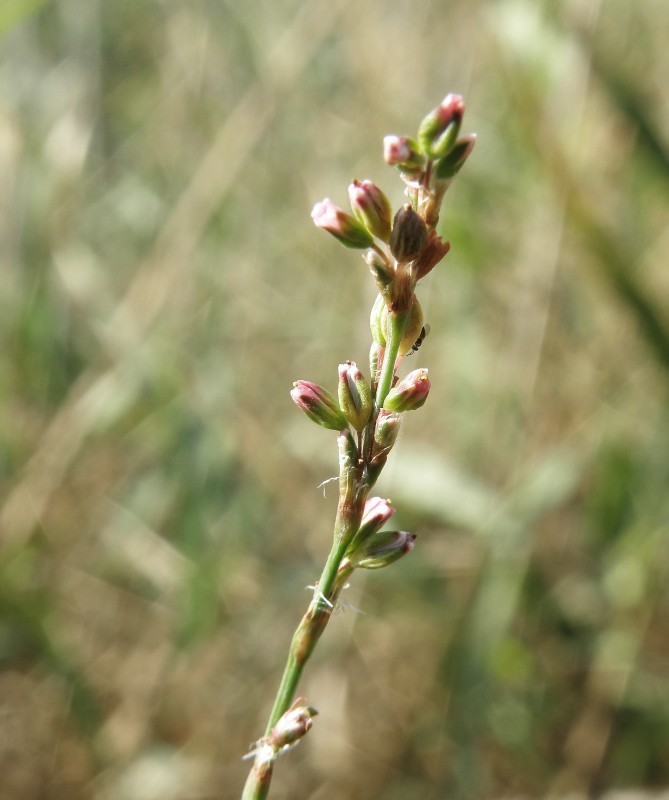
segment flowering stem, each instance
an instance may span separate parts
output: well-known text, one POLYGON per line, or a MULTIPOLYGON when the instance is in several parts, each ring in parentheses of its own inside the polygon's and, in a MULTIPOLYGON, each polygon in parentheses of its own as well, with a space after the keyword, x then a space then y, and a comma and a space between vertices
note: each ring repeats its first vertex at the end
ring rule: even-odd
POLYGON ((313 381, 295 381, 290 397, 308 418, 324 428, 338 432, 339 464, 339 495, 332 547, 308 607, 293 635, 284 671, 263 736, 251 748, 254 761, 241 800, 264 800, 268 796, 276 757, 299 741, 311 727, 316 710, 295 696, 302 673, 332 614, 347 577, 357 568, 376 569, 388 566, 413 549, 415 536, 409 532, 380 530, 393 512, 387 500, 367 497, 383 468, 399 432, 400 414, 422 407, 430 388, 426 369, 417 369, 395 384, 399 353, 417 349, 425 334, 420 305, 415 294, 416 284, 447 254, 449 247, 434 231, 443 194, 474 145, 474 134, 457 139, 464 106, 461 96, 450 94, 422 121, 417 138, 390 136, 384 139, 385 162, 399 167, 410 200, 392 218, 392 207, 386 195, 370 180, 354 181, 348 189, 353 216, 326 198, 314 207, 311 219, 347 247, 363 251, 379 293, 370 318, 373 342, 370 358, 372 378, 367 382, 353 360, 339 365, 337 398, 313 381))

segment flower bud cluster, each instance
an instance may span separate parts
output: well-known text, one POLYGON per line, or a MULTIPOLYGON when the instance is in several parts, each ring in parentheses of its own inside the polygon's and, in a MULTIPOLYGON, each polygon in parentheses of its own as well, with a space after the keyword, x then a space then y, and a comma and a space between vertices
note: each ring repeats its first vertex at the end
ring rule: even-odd
POLYGON ((391 230, 392 208, 389 200, 379 187, 369 180, 360 181, 354 180, 349 187, 348 193, 353 214, 349 214, 337 206, 328 198, 314 205, 311 216, 316 226, 327 231, 349 248, 366 249, 374 246, 375 238, 385 242, 389 241, 391 230))
MULTIPOLYGON (((327 199, 316 205, 312 213, 315 224, 329 232, 349 247, 365 250, 365 258, 384 303, 392 314, 402 315, 411 308, 416 284, 438 264, 449 250, 449 243, 441 239, 435 231, 444 194, 454 177, 464 164, 475 144, 475 134, 459 135, 464 113, 464 100, 459 94, 449 94, 421 121, 416 138, 392 135, 385 137, 383 151, 385 163, 398 167, 407 187, 406 192, 409 202, 402 206, 393 217, 390 203, 383 191, 370 180, 354 180, 349 187, 348 193, 353 214, 349 214, 327 199)), ((373 330, 375 340, 382 346, 383 333, 373 330)))
POLYGON ((313 382, 302 380, 295 381, 290 394, 294 402, 310 419, 323 427, 337 431, 347 430, 350 424, 359 434, 367 426, 374 408, 374 404, 371 391, 371 385, 354 362, 349 361, 338 366, 338 384, 337 399, 323 387, 313 382))
MULTIPOLYGON (((448 253, 450 245, 436 233, 441 203, 448 187, 469 156, 475 143, 475 134, 459 135, 465 110, 462 96, 450 93, 420 123, 416 137, 391 135, 384 138, 383 151, 385 163, 397 167, 406 185, 407 202, 394 214, 388 196, 371 180, 353 180, 347 190, 352 214, 342 209, 327 198, 313 206, 312 221, 348 247, 361 250, 379 291, 370 318, 373 342, 370 354, 371 384, 352 360, 339 365, 336 397, 315 383, 297 380, 290 395, 307 416, 321 426, 339 432, 340 468, 340 492, 354 496, 358 464, 364 464, 368 489, 377 478, 398 435, 402 413, 423 407, 431 387, 427 369, 415 369, 399 382, 394 372, 402 357, 414 350, 425 335, 423 312, 415 292, 417 282, 427 275, 448 253), (392 352, 392 373, 384 359, 392 352)), ((369 501, 359 530, 346 553, 346 569, 381 567, 412 549, 415 537, 405 532, 379 530, 393 512, 387 502, 375 497, 369 501)))
POLYGON ((443 101, 426 115, 419 125, 417 140, 410 140, 413 144, 412 148, 406 143, 403 149, 400 143, 406 141, 407 137, 389 136, 384 143, 384 156, 386 163, 397 166, 404 172, 415 175, 414 165, 418 163, 417 156, 422 156, 423 164, 431 162, 437 180, 453 176, 461 167, 471 151, 475 141, 475 134, 459 135, 465 108, 463 98, 457 94, 449 93, 443 101), (411 158, 406 158, 410 149, 412 153, 411 158), (409 169, 405 170, 405 164, 409 164, 409 169))
POLYGON ((394 509, 388 500, 377 497, 367 499, 359 529, 348 547, 340 569, 340 573, 347 574, 356 568, 377 569, 390 565, 412 550, 416 536, 404 531, 381 531, 382 527, 394 513, 394 509))
MULTIPOLYGON (((476 135, 472 133, 459 136, 465 109, 463 97, 456 94, 449 94, 421 121, 415 141, 407 137, 387 136, 384 142, 384 156, 386 163, 398 167, 407 186, 407 192, 412 206, 424 220, 429 231, 433 231, 438 221, 440 208, 444 195, 452 180, 465 163, 475 145, 476 135)), ((423 275, 432 268, 434 263, 427 270, 423 267, 423 275)))

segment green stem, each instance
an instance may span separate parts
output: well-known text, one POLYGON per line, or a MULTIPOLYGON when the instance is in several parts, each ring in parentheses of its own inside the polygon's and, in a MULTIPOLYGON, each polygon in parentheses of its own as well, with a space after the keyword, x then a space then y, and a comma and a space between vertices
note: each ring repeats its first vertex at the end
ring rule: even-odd
POLYGON ((282 678, 268 722, 265 735, 269 734, 280 718, 290 706, 295 694, 304 667, 314 647, 326 625, 332 610, 323 598, 333 605, 338 601, 332 590, 337 573, 345 552, 359 526, 359 518, 356 524, 348 527, 339 542, 336 537, 318 583, 318 590, 308 609, 293 636, 289 654, 282 678))
MULTIPOLYGON (((336 584, 337 574, 347 548, 359 528, 367 492, 367 487, 363 485, 347 493, 341 489, 334 530, 334 541, 311 602, 307 611, 294 633, 284 671, 265 732, 267 737, 281 717, 290 707, 304 668, 331 615, 332 607, 336 604, 342 583, 336 584)), ((259 754, 249 775, 241 800, 264 800, 269 792, 274 756, 259 754)))
POLYGON ((264 760, 257 758, 246 781, 241 800, 265 800, 269 793, 273 771, 274 759, 264 760))
POLYGON ((376 404, 378 410, 382 407, 387 395, 391 388, 395 372, 395 362, 398 356, 399 348, 403 338, 409 318, 409 313, 402 313, 393 316, 390 328, 390 335, 387 341, 383 359, 383 363, 380 377, 376 393, 376 404))

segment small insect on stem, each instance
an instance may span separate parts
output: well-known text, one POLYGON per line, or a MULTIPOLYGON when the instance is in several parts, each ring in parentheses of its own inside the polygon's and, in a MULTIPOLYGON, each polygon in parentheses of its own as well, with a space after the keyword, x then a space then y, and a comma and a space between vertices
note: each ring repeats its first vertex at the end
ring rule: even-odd
POLYGON ((410 355, 418 351, 425 339, 430 333, 430 326, 428 325, 423 326, 419 335, 415 342, 407 355, 410 355))

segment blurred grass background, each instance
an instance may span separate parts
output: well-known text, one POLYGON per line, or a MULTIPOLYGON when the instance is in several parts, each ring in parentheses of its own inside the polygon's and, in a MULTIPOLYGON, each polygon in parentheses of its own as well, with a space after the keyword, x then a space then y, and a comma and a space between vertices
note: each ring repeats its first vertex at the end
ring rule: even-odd
POLYGON ((465 130, 480 134, 474 154, 448 196, 440 229, 453 251, 423 285, 421 297, 432 331, 412 366, 429 366, 434 388, 424 412, 411 416, 379 489, 397 505, 399 525, 420 535, 414 553, 391 570, 355 578, 348 597, 358 609, 335 616, 301 686, 321 713, 306 741, 278 764, 272 798, 424 800, 600 793, 627 786, 653 790, 669 784, 669 414, 669 225, 669 5, 663 0, 426 0, 189 0, 4 0, 0 6, 0 337, 0 795, 6 800, 182 800, 238 797, 248 768, 239 758, 262 731, 292 633, 329 547, 335 496, 317 487, 337 469, 333 437, 304 420, 289 401, 291 381, 305 377, 334 387, 337 363, 348 358, 366 364, 373 287, 363 263, 310 224, 310 207, 326 194, 343 205, 349 179, 371 177, 400 204, 402 183, 380 158, 383 134, 414 132, 421 117, 450 90, 466 95, 465 130))

